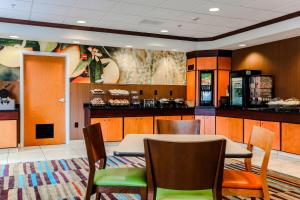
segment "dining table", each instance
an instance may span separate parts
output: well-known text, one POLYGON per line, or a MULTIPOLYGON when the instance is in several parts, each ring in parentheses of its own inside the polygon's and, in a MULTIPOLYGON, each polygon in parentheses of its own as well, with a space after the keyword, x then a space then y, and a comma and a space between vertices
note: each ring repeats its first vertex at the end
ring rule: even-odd
POLYGON ((157 140, 175 142, 199 142, 212 141, 216 140, 225 139, 226 141, 225 158, 252 158, 252 152, 248 150, 241 144, 233 141, 222 135, 190 135, 168 134, 128 134, 119 144, 115 149, 114 156, 126 156, 130 157, 139 156, 144 156, 144 139, 147 138, 157 140))

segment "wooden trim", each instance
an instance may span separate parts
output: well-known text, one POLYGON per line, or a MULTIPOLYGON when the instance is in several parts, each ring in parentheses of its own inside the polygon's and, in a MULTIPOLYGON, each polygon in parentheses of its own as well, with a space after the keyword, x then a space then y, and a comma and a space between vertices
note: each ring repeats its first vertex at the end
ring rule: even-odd
POLYGON ((232 57, 232 51, 230 50, 222 50, 219 49, 215 50, 201 50, 189 52, 186 53, 187 59, 195 58, 200 57, 218 57, 216 56, 223 57, 232 57))
POLYGON ((67 24, 55 23, 36 21, 17 19, 0 17, 0 22, 5 23, 18 24, 36 26, 56 28, 61 28, 65 29, 78 30, 98 32, 117 34, 137 36, 141 36, 148 37, 168 39, 188 41, 193 41, 197 42, 206 41, 212 41, 227 37, 241 33, 259 28, 276 23, 290 19, 295 18, 300 16, 300 11, 292 13, 279 17, 249 26, 212 37, 208 37, 200 38, 180 36, 158 34, 142 32, 122 30, 116 29, 112 29, 96 27, 92 27, 73 25, 67 24))

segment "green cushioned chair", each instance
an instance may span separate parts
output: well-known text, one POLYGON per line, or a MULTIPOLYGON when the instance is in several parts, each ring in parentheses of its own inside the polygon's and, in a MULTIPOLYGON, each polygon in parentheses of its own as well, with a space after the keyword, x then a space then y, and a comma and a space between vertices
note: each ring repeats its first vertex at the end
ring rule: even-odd
POLYGON ((85 199, 89 200, 92 194, 96 193, 96 199, 101 199, 101 193, 111 194, 109 193, 136 193, 140 194, 142 200, 146 199, 147 186, 146 177, 146 170, 143 168, 106 168, 106 163, 107 159, 105 149, 101 128, 99 123, 97 124, 91 125, 83 129, 88 158, 90 170, 89 175, 87 188, 86 195, 85 199), (98 166, 96 169, 96 165, 98 166))
POLYGON ((200 142, 176 142, 162 141, 150 139, 144 139, 148 189, 148 198, 158 200, 222 200, 222 185, 226 144, 226 140, 220 140, 200 142))

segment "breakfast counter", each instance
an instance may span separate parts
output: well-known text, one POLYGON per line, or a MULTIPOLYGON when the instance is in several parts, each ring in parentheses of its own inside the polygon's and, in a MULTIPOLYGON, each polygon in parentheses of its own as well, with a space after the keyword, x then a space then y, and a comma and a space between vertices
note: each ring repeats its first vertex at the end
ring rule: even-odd
POLYGON ((158 119, 170 119, 175 120, 190 119, 194 119, 195 107, 154 107, 146 108, 142 106, 136 107, 131 107, 127 106, 117 107, 109 106, 103 107, 99 106, 95 107, 88 103, 84 104, 85 122, 85 126, 96 123, 100 123, 103 135, 105 141, 119 141, 123 139, 127 134, 135 133, 146 134, 151 134, 156 133, 156 126, 155 121, 158 119))
POLYGON ((219 134, 224 135, 233 140, 242 143, 247 143, 249 140, 253 126, 260 126, 272 130, 275 134, 273 145, 273 149, 290 153, 300 154, 300 112, 296 109, 286 109, 264 108, 247 108, 243 109, 231 108, 209 108, 197 107, 195 110, 195 118, 201 120, 201 124, 204 128, 203 132, 206 134, 219 134))

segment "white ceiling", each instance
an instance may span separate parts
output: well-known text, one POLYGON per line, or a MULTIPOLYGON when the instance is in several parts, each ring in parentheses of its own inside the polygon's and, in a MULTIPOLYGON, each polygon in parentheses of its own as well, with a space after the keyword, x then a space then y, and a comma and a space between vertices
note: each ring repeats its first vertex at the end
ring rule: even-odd
POLYGON ((300 10, 300 0, 0 0, 0 17, 14 18, 21 19, 50 22, 70 24, 76 24, 76 20, 86 20, 88 23, 84 26, 89 26, 154 33, 160 34, 160 29, 166 29, 170 31, 166 34, 191 37, 211 37, 281 16, 300 10), (159 25, 140 24, 141 20, 150 20, 160 22, 159 25), (217 7, 221 9, 218 13, 211 14, 208 9, 213 7, 217 7), (194 21, 195 17, 199 20, 194 21))

